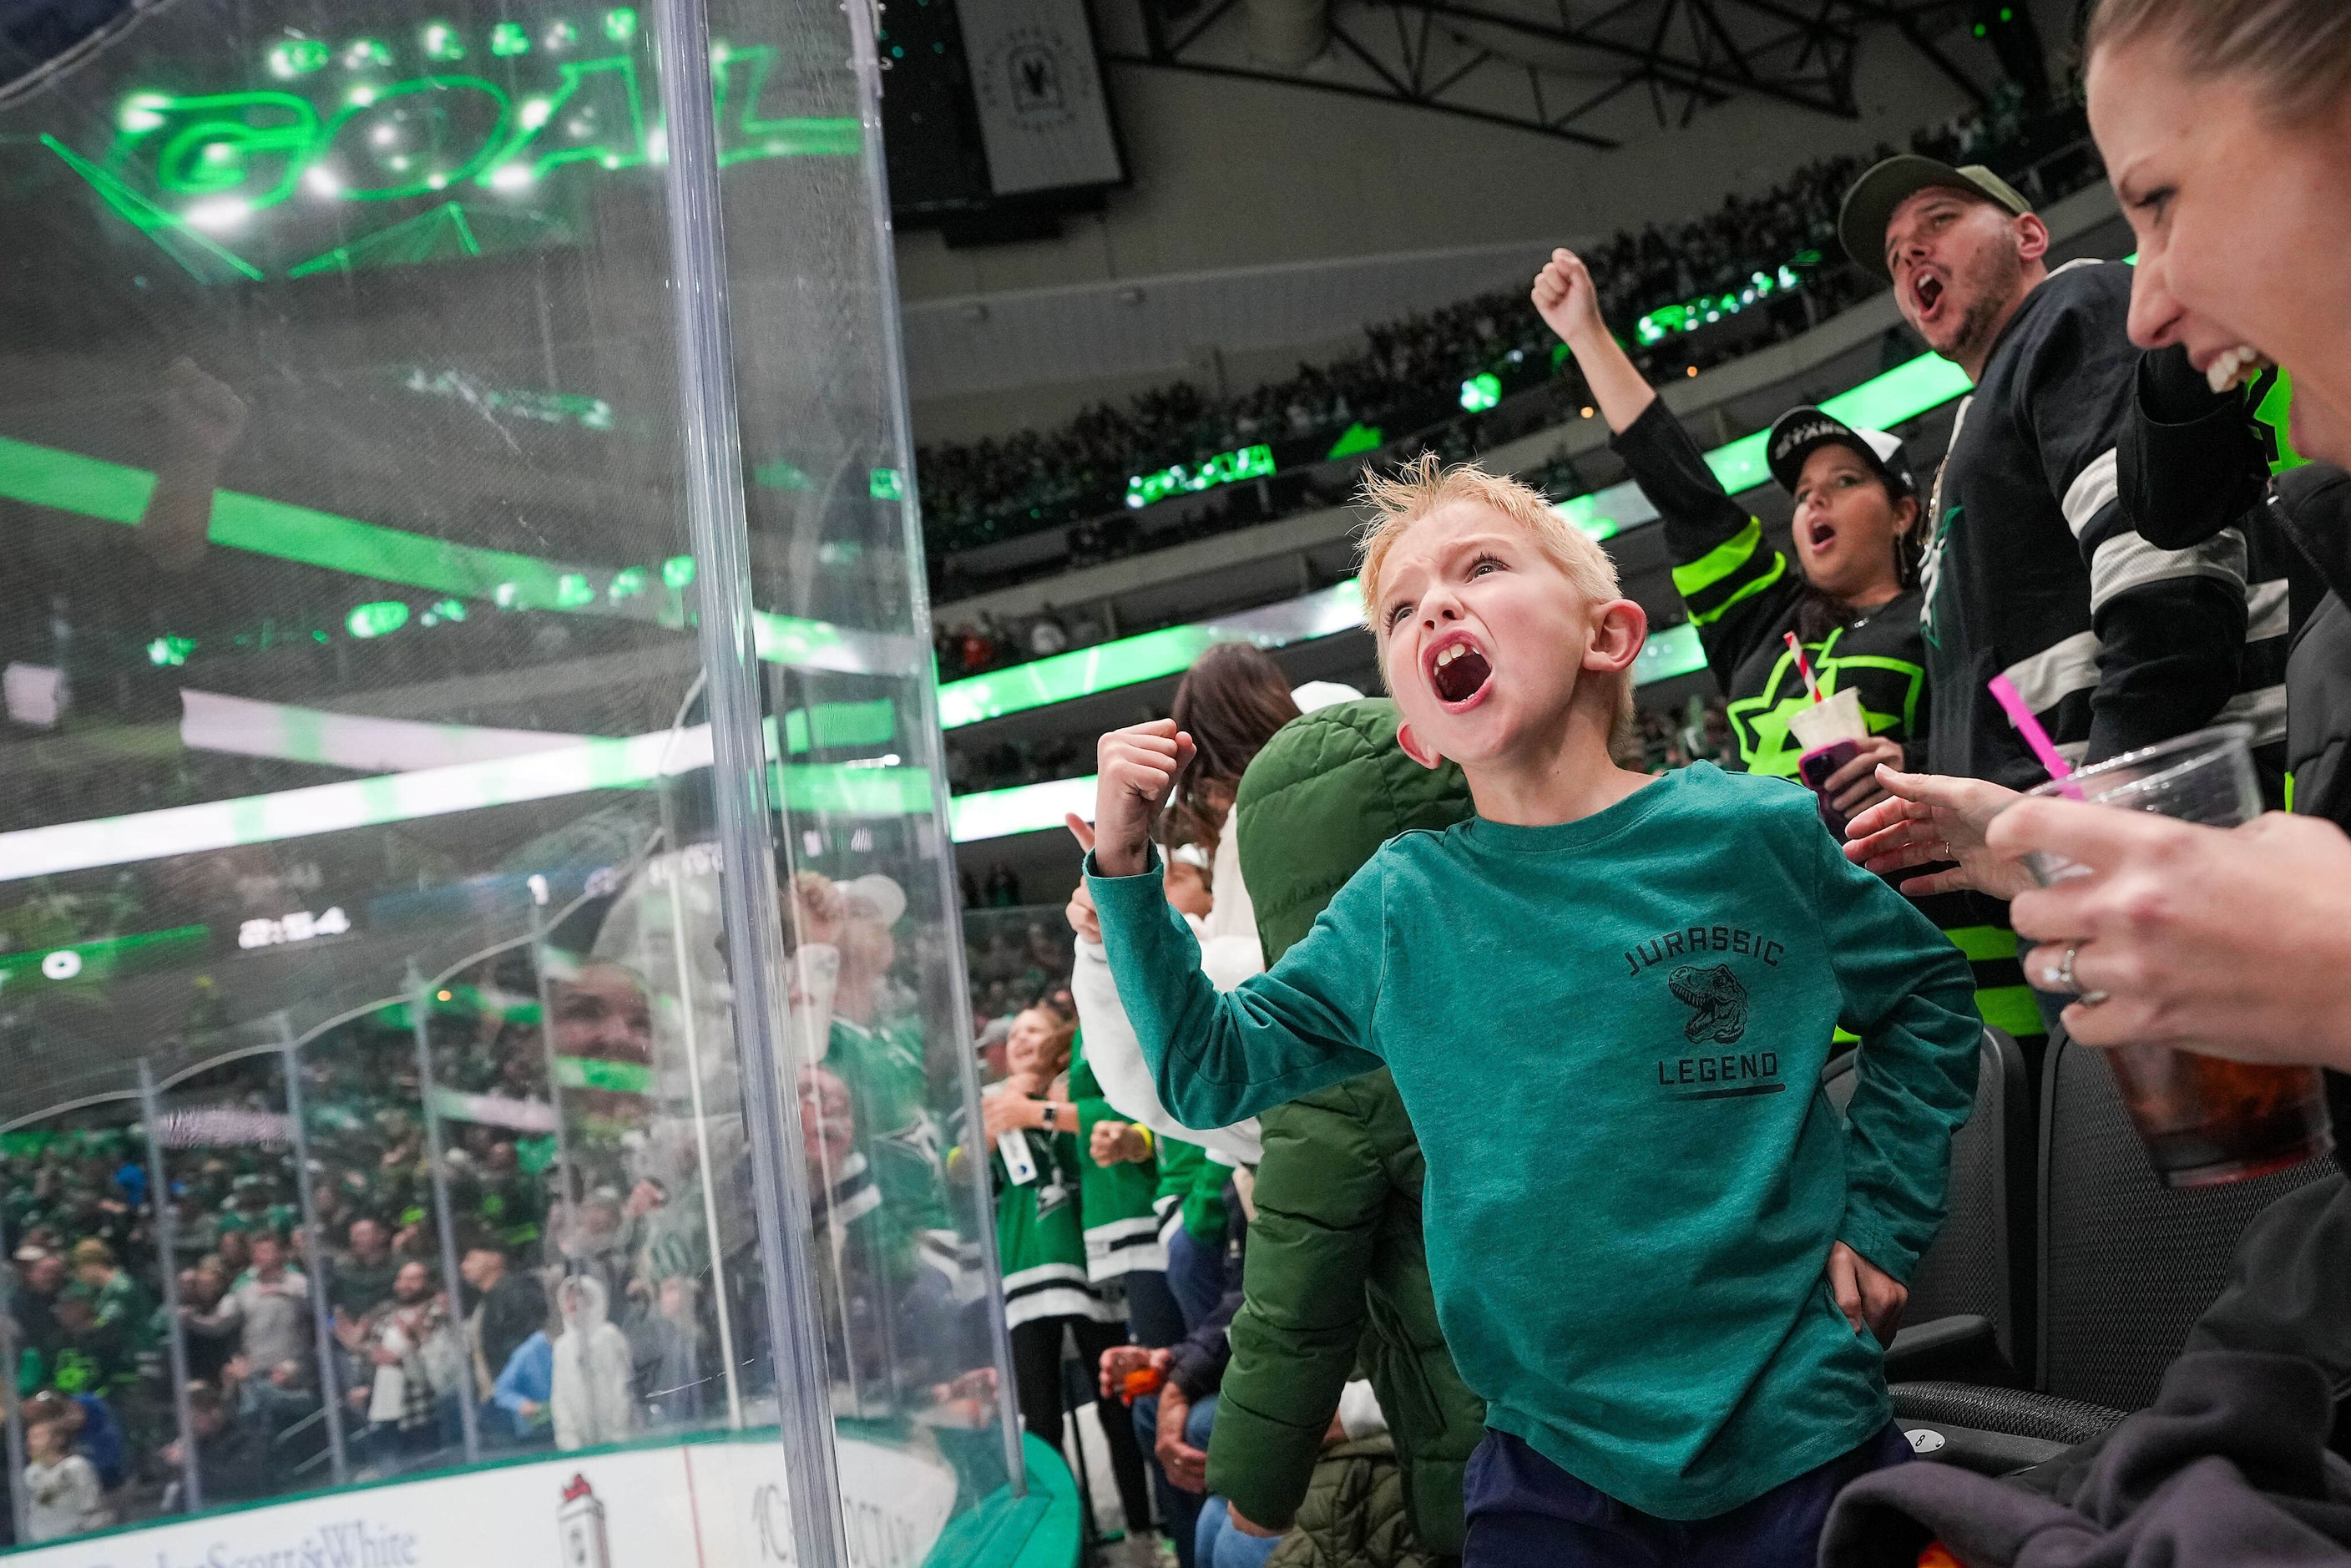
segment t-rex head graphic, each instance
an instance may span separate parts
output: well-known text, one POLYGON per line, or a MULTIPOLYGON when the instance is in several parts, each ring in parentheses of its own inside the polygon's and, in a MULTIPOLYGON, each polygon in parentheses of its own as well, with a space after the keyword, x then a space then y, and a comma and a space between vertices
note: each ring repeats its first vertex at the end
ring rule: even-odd
POLYGON ((1696 1010, 1685 1028, 1686 1038, 1692 1042, 1734 1043, 1743 1035, 1747 1022, 1748 997, 1743 986, 1727 964, 1706 968, 1687 965, 1673 971, 1668 979, 1669 988, 1677 998, 1696 1010))

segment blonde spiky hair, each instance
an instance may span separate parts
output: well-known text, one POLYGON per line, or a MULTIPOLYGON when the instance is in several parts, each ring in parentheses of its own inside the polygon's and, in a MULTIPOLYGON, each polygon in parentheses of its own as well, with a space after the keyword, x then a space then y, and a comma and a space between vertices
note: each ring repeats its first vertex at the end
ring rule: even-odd
MULTIPOLYGON (((1456 500, 1484 504, 1520 527, 1582 596, 1597 604, 1623 597, 1615 564, 1600 545, 1565 519, 1539 492, 1510 476, 1491 475, 1471 461, 1447 466, 1435 453, 1425 453, 1386 476, 1367 470, 1358 491, 1358 503, 1373 514, 1358 536, 1359 574, 1364 622, 1380 647, 1384 676, 1387 635, 1379 610, 1381 580, 1388 553, 1409 528, 1435 510, 1456 500)), ((1635 730, 1632 669, 1623 672, 1612 750, 1622 756, 1635 730)))
POLYGON ((1511 477, 1489 474, 1473 462, 1445 466, 1435 453, 1426 453, 1387 476, 1366 471, 1357 500, 1374 514, 1358 537, 1359 566, 1365 626, 1385 643, 1377 608, 1380 580, 1389 550, 1413 525, 1438 507, 1457 500, 1484 504, 1520 526, 1583 596, 1600 602, 1622 595, 1614 564, 1598 544, 1564 519, 1539 492, 1511 477))

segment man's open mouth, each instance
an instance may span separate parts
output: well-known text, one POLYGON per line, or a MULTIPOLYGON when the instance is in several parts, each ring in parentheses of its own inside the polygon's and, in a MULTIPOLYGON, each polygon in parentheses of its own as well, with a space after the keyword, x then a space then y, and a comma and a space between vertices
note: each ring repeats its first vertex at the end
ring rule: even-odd
POLYGON ((1912 290, 1922 315, 1932 314, 1938 302, 1945 290, 1945 282, 1932 272, 1917 275, 1912 284, 1912 290))
POLYGON ((1491 667, 1486 656, 1465 634, 1440 646, 1431 659, 1430 681, 1441 700, 1449 705, 1461 704, 1475 696, 1490 678, 1491 667))

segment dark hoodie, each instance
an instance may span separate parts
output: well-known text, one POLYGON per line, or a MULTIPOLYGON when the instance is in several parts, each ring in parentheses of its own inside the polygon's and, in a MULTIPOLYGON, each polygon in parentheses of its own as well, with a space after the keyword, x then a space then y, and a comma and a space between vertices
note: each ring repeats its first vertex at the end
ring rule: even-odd
POLYGON ((1927 1543, 1938 1540, 1967 1568, 2341 1568, 2351 1563, 2351 1468, 2324 1446, 2333 1414, 2332 1392, 2320 1370, 2298 1357, 2239 1351, 2204 1351, 2184 1355, 2170 1368, 2156 1405, 2117 1427, 2073 1490, 2072 1506, 1952 1466, 1914 1463, 1876 1472, 1848 1486, 1834 1505, 1822 1542, 1822 1568, 1913 1568, 1927 1543))

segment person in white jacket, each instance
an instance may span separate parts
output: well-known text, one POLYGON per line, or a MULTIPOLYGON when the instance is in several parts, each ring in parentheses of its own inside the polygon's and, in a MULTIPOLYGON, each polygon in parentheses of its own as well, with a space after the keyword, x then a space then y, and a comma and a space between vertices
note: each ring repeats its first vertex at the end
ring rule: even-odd
MULTIPOLYGON (((1276 731, 1301 713, 1363 695, 1343 685, 1319 681, 1291 690, 1272 659, 1248 643, 1221 643, 1207 649, 1186 674, 1176 695, 1171 716, 1196 743, 1195 758, 1177 780, 1169 809, 1189 843, 1214 843, 1210 879, 1211 909, 1204 918, 1188 916, 1201 946, 1201 969, 1219 990, 1228 990, 1266 967, 1250 898, 1240 871, 1232 803, 1241 773, 1276 731)), ((1111 1106, 1152 1132, 1204 1146, 1220 1164, 1254 1166, 1262 1154, 1256 1118, 1217 1130, 1185 1127, 1162 1103, 1116 989, 1086 887, 1081 880, 1067 912, 1077 938, 1071 988, 1084 1034, 1086 1057, 1111 1106)), ((1082 853, 1092 849, 1092 833, 1081 816, 1066 819, 1082 853)))
MULTIPOLYGON (((1161 1102, 1134 1031, 1121 1002, 1089 894, 1081 883, 1074 893, 1067 913, 1076 936, 1071 988, 1085 1039, 1086 1057, 1112 1108, 1156 1134, 1201 1145, 1221 1163, 1255 1165, 1262 1154, 1256 1118, 1217 1129, 1192 1129, 1178 1122, 1161 1102)), ((1229 989, 1264 968, 1262 951, 1253 932, 1246 938, 1213 935, 1207 918, 1186 915, 1202 948, 1202 969, 1220 991, 1229 989)), ((1092 830, 1073 814, 1068 821, 1082 850, 1091 848, 1092 830)), ((1237 869, 1229 885, 1240 887, 1237 869)))
POLYGON ((28 1462, 24 1472, 26 1535, 32 1543, 60 1540, 107 1527, 114 1522, 94 1465, 74 1448, 80 1413, 69 1401, 53 1392, 43 1392, 24 1405, 24 1438, 28 1462))
POLYGON ((622 1441, 633 1435, 635 1424, 632 1354, 626 1335, 608 1320, 608 1297, 603 1283, 590 1274, 565 1278, 556 1294, 564 1330, 554 1344, 550 1407, 557 1448, 566 1450, 622 1441))

